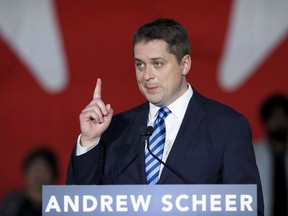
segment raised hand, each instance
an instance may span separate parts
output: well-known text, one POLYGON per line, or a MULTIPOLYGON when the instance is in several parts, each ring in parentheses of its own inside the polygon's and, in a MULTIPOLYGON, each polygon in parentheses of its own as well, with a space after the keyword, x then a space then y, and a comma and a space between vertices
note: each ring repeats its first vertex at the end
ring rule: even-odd
POLYGON ((112 109, 110 104, 105 104, 101 99, 101 92, 102 84, 101 79, 97 79, 96 87, 95 88, 94 92, 93 99, 82 111, 79 117, 80 121, 80 125, 82 136, 81 135, 81 140, 80 142, 82 146, 87 147, 88 147, 95 143, 98 138, 100 138, 103 133, 108 127, 110 124, 112 117, 113 113, 113 109, 112 109))

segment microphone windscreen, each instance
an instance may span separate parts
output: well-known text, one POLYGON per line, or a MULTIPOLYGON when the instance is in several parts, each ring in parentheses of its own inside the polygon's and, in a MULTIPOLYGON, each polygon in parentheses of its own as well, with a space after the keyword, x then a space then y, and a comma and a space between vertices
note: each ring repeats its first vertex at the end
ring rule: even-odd
POLYGON ((147 136, 151 136, 154 130, 155 129, 151 126, 148 126, 146 129, 146 134, 147 136))
POLYGON ((154 130, 155 129, 151 126, 147 126, 149 127, 143 127, 140 129, 142 137, 143 136, 151 136, 154 130))

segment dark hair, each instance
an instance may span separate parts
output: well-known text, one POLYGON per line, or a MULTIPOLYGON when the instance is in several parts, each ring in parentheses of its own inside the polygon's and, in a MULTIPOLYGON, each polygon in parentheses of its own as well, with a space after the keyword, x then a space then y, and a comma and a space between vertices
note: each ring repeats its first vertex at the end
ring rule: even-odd
POLYGON ((133 49, 135 46, 135 44, 143 41, 146 42, 159 39, 165 41, 168 45, 168 52, 174 54, 179 64, 185 55, 190 55, 191 51, 190 50, 190 44, 187 32, 184 27, 175 21, 171 19, 158 19, 151 22, 145 24, 141 27, 134 33, 133 42, 133 49))
POLYGON ((25 157, 23 164, 23 171, 26 172, 29 168, 35 161, 36 160, 40 158, 45 160, 49 165, 51 168, 53 179, 54 180, 56 180, 57 179, 59 174, 58 167, 57 159, 55 153, 51 150, 45 147, 41 147, 36 149, 35 149, 25 157))
POLYGON ((282 94, 278 93, 280 94, 275 94, 271 96, 265 100, 261 107, 260 113, 262 122, 266 122, 270 117, 274 110, 279 107, 279 108, 283 109, 283 110, 287 117, 288 117, 288 100, 287 95, 282 94))

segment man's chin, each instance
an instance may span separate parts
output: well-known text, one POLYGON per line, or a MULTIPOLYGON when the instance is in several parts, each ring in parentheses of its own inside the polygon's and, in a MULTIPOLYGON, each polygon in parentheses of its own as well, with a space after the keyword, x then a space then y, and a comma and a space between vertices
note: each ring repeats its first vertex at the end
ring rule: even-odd
POLYGON ((153 99, 147 99, 148 101, 154 105, 159 107, 163 106, 162 101, 153 99))

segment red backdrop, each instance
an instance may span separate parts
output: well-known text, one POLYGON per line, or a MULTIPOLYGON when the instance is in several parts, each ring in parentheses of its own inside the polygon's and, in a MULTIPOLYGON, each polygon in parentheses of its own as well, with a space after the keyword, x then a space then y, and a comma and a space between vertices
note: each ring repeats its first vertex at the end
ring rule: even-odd
POLYGON ((219 86, 218 78, 218 70, 224 48, 232 11, 232 2, 228 0, 218 1, 211 0, 203 1, 192 0, 164 1, 95 1, 89 0, 85 1, 57 0, 54 4, 67 63, 69 78, 67 87, 63 91, 55 93, 50 93, 44 90, 35 79, 24 62, 20 60, 17 54, 0 34, 0 98, 1 178, 0 196, 14 188, 23 186, 23 177, 21 171, 21 164, 24 155, 36 146, 43 143, 52 147, 57 153, 60 164, 61 177, 58 183, 63 184, 65 180, 65 173, 71 150, 79 133, 78 115, 82 109, 91 99, 97 77, 101 77, 103 84, 102 93, 104 102, 111 103, 116 114, 145 101, 139 92, 135 79, 132 52, 132 34, 141 24, 159 17, 168 17, 176 19, 187 28, 191 41, 193 65, 188 77, 189 82, 199 91, 203 94, 228 104, 247 116, 253 129, 254 140, 260 139, 263 135, 258 118, 258 109, 261 102, 268 94, 276 91, 288 92, 287 78, 288 64, 288 34, 278 42, 276 46, 255 70, 252 76, 242 85, 234 91, 227 91, 219 86))

